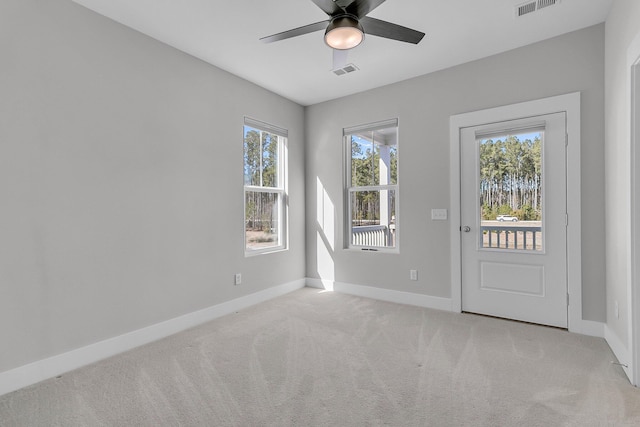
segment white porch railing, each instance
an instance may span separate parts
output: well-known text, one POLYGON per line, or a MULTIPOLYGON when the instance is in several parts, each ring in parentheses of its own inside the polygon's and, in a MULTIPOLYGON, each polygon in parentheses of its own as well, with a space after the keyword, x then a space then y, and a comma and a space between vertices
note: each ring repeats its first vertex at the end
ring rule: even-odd
POLYGON ((352 245, 359 246, 367 246, 386 247, 393 246, 393 237, 386 225, 370 225, 368 226, 352 226, 352 245))
POLYGON ((482 248, 490 248, 513 249, 538 251, 542 250, 542 227, 506 226, 481 226, 482 239, 483 241, 482 248))

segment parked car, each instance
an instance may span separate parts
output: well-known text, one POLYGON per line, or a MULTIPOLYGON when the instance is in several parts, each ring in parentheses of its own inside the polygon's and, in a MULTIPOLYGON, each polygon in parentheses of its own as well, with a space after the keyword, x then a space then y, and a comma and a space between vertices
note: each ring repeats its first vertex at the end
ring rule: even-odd
POLYGON ((514 216, 508 215, 498 215, 496 219, 499 221, 503 222, 504 221, 510 221, 514 222, 518 221, 518 218, 514 216))

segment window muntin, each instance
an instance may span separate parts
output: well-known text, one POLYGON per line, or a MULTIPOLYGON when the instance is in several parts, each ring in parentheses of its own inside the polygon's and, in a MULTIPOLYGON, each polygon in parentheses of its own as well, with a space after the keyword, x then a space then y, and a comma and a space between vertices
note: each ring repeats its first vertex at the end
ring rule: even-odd
POLYGON ((267 124, 246 118, 243 132, 244 148, 244 216, 245 254, 249 255, 286 249, 287 214, 286 209, 286 153, 287 131, 267 124))
POLYGON ((346 203, 347 207, 346 236, 346 247, 367 250, 397 250, 398 226, 398 130, 397 119, 389 121, 344 129, 346 161, 346 203))

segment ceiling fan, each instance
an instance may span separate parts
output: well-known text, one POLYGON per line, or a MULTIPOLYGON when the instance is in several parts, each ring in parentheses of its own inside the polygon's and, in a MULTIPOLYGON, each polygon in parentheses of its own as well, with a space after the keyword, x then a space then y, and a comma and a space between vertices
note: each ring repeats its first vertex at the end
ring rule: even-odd
POLYGON ((343 67, 346 63, 347 51, 359 45, 364 39, 364 35, 367 34, 399 41, 416 44, 420 42, 425 34, 419 31, 367 16, 365 16, 387 0, 310 0, 328 15, 329 19, 275 34, 259 39, 266 43, 274 42, 325 29, 324 42, 333 49, 334 70, 343 67))

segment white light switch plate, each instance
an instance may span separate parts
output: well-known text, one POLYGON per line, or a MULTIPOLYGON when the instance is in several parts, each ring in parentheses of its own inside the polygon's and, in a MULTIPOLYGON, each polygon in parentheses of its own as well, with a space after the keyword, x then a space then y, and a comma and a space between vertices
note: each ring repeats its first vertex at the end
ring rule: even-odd
POLYGON ((447 220, 447 209, 432 209, 431 212, 431 219, 434 220, 447 220))

